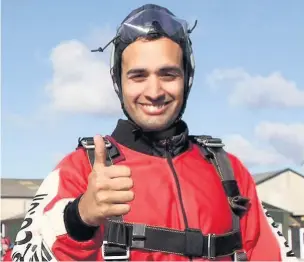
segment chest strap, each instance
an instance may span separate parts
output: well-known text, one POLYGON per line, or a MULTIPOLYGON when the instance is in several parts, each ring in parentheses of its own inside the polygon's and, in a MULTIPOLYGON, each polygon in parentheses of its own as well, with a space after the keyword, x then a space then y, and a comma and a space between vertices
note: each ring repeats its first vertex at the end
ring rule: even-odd
MULTIPOLYGON (((224 257, 232 255, 242 248, 240 231, 217 235, 213 234, 204 235, 200 230, 188 229, 184 231, 175 230, 167 228, 157 227, 141 224, 131 224, 108 220, 108 227, 107 246, 121 246, 127 248, 127 255, 130 249, 144 250, 147 251, 161 252, 169 254, 174 254, 194 258, 206 258, 211 260, 220 257, 224 257)), ((117 260, 117 255, 118 254, 108 253, 103 250, 104 260, 117 260)))
MULTIPOLYGON (((230 163, 226 153, 223 149, 223 145, 220 139, 204 136, 193 136, 189 138, 195 143, 199 145, 204 157, 213 164, 220 178, 232 211, 233 224, 231 231, 225 234, 212 234, 204 235, 200 230, 194 229, 187 229, 183 231, 151 226, 142 224, 132 224, 123 222, 122 216, 109 218, 105 224, 105 231, 104 240, 102 246, 102 256, 105 261, 128 261, 130 257, 130 249, 134 249, 166 253, 180 255, 192 258, 206 258, 210 260, 221 257, 232 256, 234 261, 247 261, 246 253, 243 250, 239 221, 239 217, 243 215, 247 209, 248 199, 241 197, 230 163)), ((110 165, 116 163, 120 156, 119 150, 105 137, 107 148, 107 163, 110 165)), ((91 165, 94 163, 94 143, 93 138, 83 138, 80 142, 80 146, 86 148, 91 165)))

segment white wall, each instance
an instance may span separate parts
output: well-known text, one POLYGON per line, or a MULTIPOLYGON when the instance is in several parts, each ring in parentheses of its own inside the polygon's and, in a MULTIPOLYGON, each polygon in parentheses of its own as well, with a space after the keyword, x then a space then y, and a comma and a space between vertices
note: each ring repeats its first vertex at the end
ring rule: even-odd
POLYGON ((12 217, 17 216, 21 214, 26 212, 28 210, 29 206, 32 201, 32 199, 20 198, 13 199, 11 198, 1 198, 1 220, 4 220, 12 217))
POLYGON ((267 203, 289 211, 297 215, 304 215, 304 179, 298 175, 290 171, 279 175, 260 184, 257 187, 258 194, 261 200, 267 203))

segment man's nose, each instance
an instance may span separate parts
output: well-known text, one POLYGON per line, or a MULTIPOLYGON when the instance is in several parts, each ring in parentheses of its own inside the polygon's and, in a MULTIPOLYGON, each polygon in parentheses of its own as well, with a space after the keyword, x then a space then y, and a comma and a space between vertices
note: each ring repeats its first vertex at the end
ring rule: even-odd
POLYGON ((145 90, 144 94, 148 100, 159 100, 164 99, 165 93, 163 89, 162 88, 161 80, 156 76, 155 75, 151 75, 148 80, 146 89, 145 90))

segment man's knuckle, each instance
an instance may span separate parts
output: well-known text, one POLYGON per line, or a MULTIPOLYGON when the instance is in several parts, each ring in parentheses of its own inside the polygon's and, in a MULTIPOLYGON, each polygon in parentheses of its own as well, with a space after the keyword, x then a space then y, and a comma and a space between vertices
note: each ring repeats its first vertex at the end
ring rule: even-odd
POLYGON ((125 215, 126 214, 130 211, 131 207, 129 204, 127 204, 123 206, 122 211, 125 215))
POLYGON ((134 184, 134 183, 133 179, 129 178, 128 179, 127 181, 129 188, 133 188, 134 184))
POLYGON ((98 192, 96 195, 96 199, 98 204, 102 204, 108 201, 109 197, 107 193, 105 192, 98 192))
POLYGON ((124 171, 126 175, 131 175, 131 169, 129 167, 125 166, 125 170, 124 171))
POLYGON ((106 204, 102 204, 104 205, 100 206, 100 212, 103 216, 107 216, 108 212, 109 214, 110 206, 106 204))
POLYGON ((135 197, 135 193, 133 191, 129 191, 130 193, 129 192, 130 201, 134 200, 135 197))
POLYGON ((134 198, 134 193, 131 191, 126 191, 123 197, 124 201, 129 202, 133 200, 134 198))

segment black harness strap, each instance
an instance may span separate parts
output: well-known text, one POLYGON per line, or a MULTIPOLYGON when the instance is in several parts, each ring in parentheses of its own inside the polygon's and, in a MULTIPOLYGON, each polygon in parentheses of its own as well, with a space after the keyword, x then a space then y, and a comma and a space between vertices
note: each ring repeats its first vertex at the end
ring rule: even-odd
MULTIPOLYGON (((232 167, 229 159, 227 154, 224 149, 223 150, 224 145, 221 140, 217 138, 213 138, 209 136, 199 136, 197 137, 193 137, 194 141, 200 146, 201 151, 208 160, 212 163, 221 179, 223 187, 227 196, 232 212, 232 230, 236 232, 240 232, 240 219, 246 212, 248 208, 249 199, 241 196, 237 183, 235 179, 232 167)), ((239 251, 238 249, 234 254, 234 261, 248 261, 247 256, 245 251, 241 247, 239 251)))
MULTIPOLYGON (((119 222, 123 222, 123 216, 114 216, 109 218, 107 222, 104 225, 104 240, 102 246, 102 253, 105 261, 128 261, 130 256, 129 249, 127 249, 123 246, 111 245, 107 240, 109 237, 109 220, 119 222)), ((79 138, 78 143, 78 148, 83 146, 86 150, 87 154, 91 167, 93 167, 95 159, 95 152, 94 137, 85 137, 83 138, 79 138)), ((113 161, 120 156, 120 152, 117 147, 108 140, 109 139, 104 138, 104 140, 106 147, 107 154, 106 161, 107 166, 113 165, 113 161)))
POLYGON ((191 230, 183 231, 166 228, 150 226, 141 224, 137 224, 123 223, 115 221, 110 221, 109 226, 108 243, 140 250, 159 252, 184 256, 188 257, 192 257, 213 259, 217 257, 224 257, 235 254, 233 253, 241 248, 241 237, 240 232, 230 232, 220 235, 209 234, 204 236, 200 230, 191 230))

